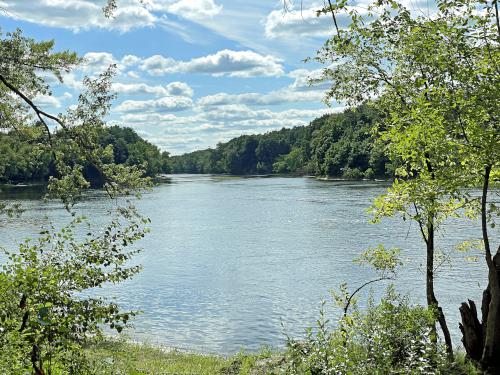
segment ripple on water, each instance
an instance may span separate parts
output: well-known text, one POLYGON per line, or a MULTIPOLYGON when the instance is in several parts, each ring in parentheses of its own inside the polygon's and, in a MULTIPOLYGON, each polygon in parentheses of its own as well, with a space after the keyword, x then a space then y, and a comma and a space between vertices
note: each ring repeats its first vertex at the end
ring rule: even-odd
MULTIPOLYGON (((329 299, 329 291, 345 281, 353 289, 374 276, 369 269, 353 265, 352 260, 368 247, 383 243, 389 247, 400 247, 407 266, 397 281, 399 288, 421 303, 425 302, 423 274, 420 270, 424 254, 417 227, 397 219, 387 220, 378 225, 369 225, 366 211, 372 199, 386 190, 387 182, 320 181, 308 178, 240 178, 221 176, 172 176, 168 183, 160 185, 144 196, 137 206, 152 220, 150 235, 139 243, 145 250, 136 258, 145 268, 139 276, 120 285, 108 286, 92 293, 114 297, 124 308, 142 310, 143 314, 137 317, 132 335, 137 339, 185 349, 215 353, 234 353, 244 347, 248 350, 257 350, 264 344, 279 346, 284 344, 282 324, 290 335, 301 335, 317 318, 321 299, 329 299)), ((467 298, 479 299, 485 283, 483 263, 464 262, 461 254, 452 253, 452 266, 438 274, 437 293, 444 307, 458 344, 458 304, 467 298), (464 272, 470 277, 463 281, 464 272)), ((19 220, 1 222, 0 236, 13 244, 23 237, 36 235, 40 227, 49 223, 47 217, 59 227, 68 221, 68 216, 58 203, 43 203, 39 200, 21 197, 28 211, 19 220)), ((477 226, 454 220, 445 236, 438 236, 438 246, 450 251, 456 243, 464 239, 477 237, 477 226)), ((92 192, 78 209, 97 224, 106 220, 110 203, 101 192, 92 192)), ((377 285, 374 290, 379 296, 382 286, 377 285)), ((328 315, 334 320, 337 314, 331 310, 328 315)), ((13 199, 12 193, 8 198, 0 194, 0 199, 13 199)), ((492 235, 498 237, 498 227, 492 235)))

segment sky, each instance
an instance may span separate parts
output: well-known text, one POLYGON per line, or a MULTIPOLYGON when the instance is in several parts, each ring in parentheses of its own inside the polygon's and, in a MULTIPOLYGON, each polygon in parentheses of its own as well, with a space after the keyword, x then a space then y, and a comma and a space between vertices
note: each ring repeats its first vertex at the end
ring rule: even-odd
POLYGON ((340 105, 334 104, 329 107, 322 102, 326 85, 309 87, 307 77, 317 77, 323 66, 313 62, 304 62, 305 58, 312 57, 334 31, 331 18, 324 16, 318 18, 315 12, 323 2, 310 0, 299 1, 285 13, 282 0, 141 0, 118 0, 119 7, 112 20, 105 18, 102 11, 105 0, 0 0, 0 28, 3 33, 21 28, 25 35, 40 40, 55 39, 57 50, 73 50, 86 59, 83 64, 65 76, 63 85, 52 77, 47 77, 53 88, 53 96, 36 97, 36 102, 52 113, 60 113, 73 104, 82 88, 81 80, 85 75, 93 77, 113 63, 119 68, 112 87, 118 94, 108 119, 109 123, 133 128, 139 135, 174 155, 210 147, 243 134, 265 133, 272 130, 308 124, 313 118, 341 109, 340 105))

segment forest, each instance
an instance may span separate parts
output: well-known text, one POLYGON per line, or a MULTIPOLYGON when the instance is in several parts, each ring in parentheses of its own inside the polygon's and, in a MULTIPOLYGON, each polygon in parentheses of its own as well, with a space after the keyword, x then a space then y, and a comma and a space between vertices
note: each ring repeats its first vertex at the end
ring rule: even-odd
POLYGON ((171 169, 173 173, 221 173, 235 175, 264 174, 280 174, 309 175, 355 179, 387 178, 393 176, 395 168, 384 153, 385 144, 373 131, 374 126, 381 119, 375 107, 364 104, 352 109, 348 109, 343 112, 325 115, 314 120, 307 126, 287 128, 258 135, 244 135, 233 139, 225 143, 219 143, 215 149, 201 150, 170 158, 171 169))
MULTIPOLYGON (((50 176, 54 176, 58 174, 55 163, 54 153, 64 151, 64 142, 55 151, 46 144, 46 137, 41 128, 35 128, 22 131, 11 131, 7 133, 0 133, 0 183, 10 183, 15 184, 24 183, 47 182, 50 176)), ((100 128, 98 139, 99 145, 109 151, 102 157, 113 163, 144 167, 144 176, 153 177, 161 173, 169 173, 169 152, 160 152, 158 147, 143 139, 132 129, 114 126, 100 128)), ((84 177, 90 181, 93 186, 102 186, 103 182, 100 174, 91 163, 87 161, 83 167, 84 177)), ((72 153, 66 153, 65 157, 70 164, 76 162, 70 158, 72 153)), ((65 134, 55 133, 54 138, 63 138, 65 134)))
MULTIPOLYGON (((99 131, 99 145, 109 151, 105 156, 110 162, 135 166, 144 166, 145 176, 152 177, 164 173, 201 173, 238 175, 269 174, 309 175, 355 179, 388 178, 393 176, 395 167, 384 153, 385 143, 372 131, 379 118, 376 107, 365 104, 339 113, 324 115, 312 121, 309 125, 272 131, 264 134, 250 135, 243 135, 224 143, 219 143, 215 149, 200 150, 177 156, 170 156, 168 152, 162 152, 153 144, 141 138, 133 129, 116 126, 104 127, 99 131)), ((56 173, 54 165, 53 151, 43 143, 44 133, 40 132, 39 138, 31 139, 24 132, 12 131, 0 135, 0 182, 9 183, 44 182, 56 173)), ((84 167, 84 175, 96 186, 102 186, 103 182, 98 171, 89 162, 84 167)), ((54 137, 62 137, 65 135, 56 133, 54 137)), ((36 133, 36 129, 29 130, 36 133)))

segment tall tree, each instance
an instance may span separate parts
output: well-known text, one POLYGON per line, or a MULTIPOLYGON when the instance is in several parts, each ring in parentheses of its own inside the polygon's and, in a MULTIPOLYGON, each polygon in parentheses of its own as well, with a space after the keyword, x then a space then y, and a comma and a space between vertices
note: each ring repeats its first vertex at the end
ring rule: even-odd
MULTIPOLYGON (((80 356, 82 344, 101 336, 102 323, 120 331, 127 322, 131 314, 120 312, 115 304, 103 299, 87 297, 81 293, 109 282, 118 282, 133 276, 141 267, 129 267, 125 264, 138 250, 125 248, 145 234, 143 225, 148 221, 140 216, 129 201, 119 200, 111 223, 100 232, 95 227, 81 228, 89 233, 84 240, 74 232, 83 219, 76 219, 60 232, 50 228, 42 233, 37 243, 22 240, 17 252, 6 252, 7 259, 0 270, 0 373, 26 373, 30 366, 35 374, 42 375, 50 368, 52 359, 58 359, 71 374, 83 364, 75 364, 75 358, 80 356)), ((36 96, 52 94, 44 75, 51 74, 61 80, 63 73, 75 67, 81 61, 73 52, 53 52, 54 41, 38 42, 23 36, 19 30, 0 36, 0 130, 20 134, 25 142, 36 145, 39 149, 49 151, 55 171, 48 184, 49 196, 61 199, 70 211, 90 183, 84 173, 84 167, 90 163, 99 173, 109 194, 115 198, 147 186, 149 182, 140 167, 114 163, 113 147, 100 145, 99 140, 113 95, 110 91, 113 66, 97 77, 84 79, 85 90, 80 94, 76 105, 64 114, 50 114, 36 104, 36 96)), ((0 214, 20 214, 19 206, 0 205, 0 214)))
POLYGON ((499 33, 497 2, 437 0, 437 8, 430 13, 412 12, 398 1, 382 0, 373 3, 366 9, 348 7, 346 1, 332 2, 320 12, 331 14, 334 20, 341 13, 346 13, 350 20, 349 26, 341 31, 335 22, 335 34, 318 53, 316 60, 328 65, 319 81, 331 81, 331 89, 326 96, 353 105, 370 99, 385 115, 377 130, 388 143, 388 152, 392 159, 398 159, 403 166, 397 170, 397 178, 388 193, 375 202, 375 219, 399 212, 417 222, 426 246, 427 265, 426 270, 427 302, 435 311, 451 356, 452 344, 445 318, 434 292, 434 280, 435 232, 446 218, 465 206, 481 215, 486 258, 489 270, 490 296, 489 309, 482 322, 486 330, 481 358, 484 368, 496 371, 500 357, 498 301, 494 289, 498 283, 498 274, 492 254, 486 229, 494 206, 488 205, 487 196, 494 175, 498 174, 500 155, 500 134, 498 122, 499 56, 499 33), (483 185, 482 204, 465 188, 483 185))

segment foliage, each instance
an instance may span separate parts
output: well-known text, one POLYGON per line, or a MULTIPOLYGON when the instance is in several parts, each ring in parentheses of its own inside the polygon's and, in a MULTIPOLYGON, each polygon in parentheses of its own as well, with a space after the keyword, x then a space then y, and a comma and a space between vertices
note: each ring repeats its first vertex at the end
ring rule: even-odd
POLYGON ((224 173, 240 175, 249 174, 289 173, 294 174, 314 174, 320 176, 331 176, 358 179, 390 176, 393 170, 386 168, 388 159, 384 154, 383 142, 375 143, 371 129, 379 117, 377 111, 365 104, 355 109, 336 114, 326 115, 314 120, 310 125, 303 127, 286 128, 261 135, 242 136, 218 145, 216 149, 198 151, 171 158, 173 173, 224 173))
MULTIPOLYGON (((115 198, 113 220, 100 231, 95 227, 82 228, 82 219, 77 219, 59 232, 52 228, 42 232, 37 240, 25 240, 15 252, 4 250, 7 259, 2 259, 0 277, 0 373, 22 373, 33 372, 38 375, 52 372, 90 373, 81 352, 82 345, 102 338, 102 324, 121 332, 135 312, 121 312, 117 305, 104 299, 89 297, 89 290, 110 283, 122 282, 140 271, 140 266, 128 266, 127 263, 138 250, 127 248, 144 235, 147 219, 142 218, 130 203, 123 206, 124 195, 137 194, 150 185, 150 179, 143 177, 162 168, 167 155, 162 155, 162 162, 158 163, 159 154, 157 148, 135 138, 116 152, 128 153, 125 163, 117 164, 112 143, 128 136, 134 138, 134 133, 106 127, 105 119, 114 95, 110 90, 115 67, 111 66, 97 77, 85 77, 77 103, 64 114, 53 115, 38 107, 34 101, 38 95, 51 95, 46 76, 54 75, 58 79, 82 60, 69 51, 53 52, 54 41, 38 42, 23 36, 19 29, 15 33, 0 34, 0 128, 0 174, 3 180, 48 179, 47 197, 61 199, 66 208, 75 215, 74 206, 88 187, 98 178, 110 197, 115 198)), ((23 207, 1 204, 0 214, 20 215, 23 207)))
MULTIPOLYGON (((486 202, 490 180, 495 181, 500 161, 500 133, 498 125, 499 53, 498 42, 500 35, 497 2, 441 0, 436 2, 437 8, 431 12, 414 12, 401 2, 391 0, 373 1, 362 14, 357 8, 348 6, 346 1, 330 2, 322 11, 335 17, 343 13, 349 21, 347 26, 327 41, 317 55, 316 60, 327 65, 317 83, 326 81, 332 85, 326 97, 354 105, 368 101, 385 115, 378 124, 379 139, 385 143, 390 160, 398 163, 394 184, 387 193, 374 202, 374 219, 399 214, 418 223, 426 248, 426 291, 428 305, 435 308, 451 357, 452 346, 450 333, 434 292, 435 251, 434 240, 436 232, 448 217, 460 215, 462 207, 483 217, 482 232, 489 272, 489 290, 493 289, 491 307, 500 306, 500 281, 497 276, 499 265, 494 263, 485 226, 495 208, 486 202), (482 204, 478 205, 478 199, 470 194, 469 188, 483 186, 482 204)), ((491 364, 496 361, 496 371, 500 370, 500 361, 490 359, 499 357, 500 343, 500 308, 495 307, 495 312, 486 313, 488 324, 485 347, 489 353, 484 361, 491 364)))
POLYGON ((193 374, 205 375, 222 374, 229 361, 220 357, 208 355, 185 353, 167 348, 156 347, 152 345, 128 343, 122 340, 120 341, 108 341, 87 347, 85 351, 88 361, 92 364, 93 370, 90 374, 175 374, 184 375, 193 374))
POLYGON ((332 329, 323 304, 315 331, 309 328, 305 340, 299 341, 288 338, 286 355, 286 373, 293 374, 422 374, 447 374, 458 373, 448 361, 443 344, 432 342, 431 333, 434 317, 431 311, 423 307, 411 305, 407 297, 401 297, 390 287, 377 306, 371 297, 365 312, 356 309, 352 314, 345 316, 332 329))
POLYGON ((402 266, 402 262, 399 258, 401 250, 397 248, 387 249, 382 245, 380 244, 374 248, 370 248, 363 252, 360 257, 354 260, 354 264, 366 265, 370 266, 378 273, 382 276, 395 275, 398 267, 402 266))
POLYGON ((9 365, 27 370, 35 357, 40 369, 49 369, 54 358, 64 365, 65 358, 79 352, 84 344, 101 336, 103 323, 120 332, 126 327, 129 319, 134 316, 135 312, 119 312, 116 304, 107 302, 101 298, 87 297, 82 293, 91 288, 100 287, 109 282, 116 283, 128 279, 140 270, 140 266, 127 266, 126 264, 138 251, 137 249, 125 250, 144 235, 146 230, 141 227, 146 221, 130 209, 122 211, 122 217, 118 217, 105 227, 96 237, 89 223, 83 228, 87 233, 84 239, 78 239, 75 230, 84 223, 84 218, 77 218, 57 233, 54 228, 42 232, 40 237, 35 241, 27 240, 14 252, 5 251, 8 261, 1 267, 0 304, 2 308, 0 315, 2 352, 11 350, 14 355, 3 359, 3 366, 9 365))
MULTIPOLYGON (((56 176, 57 172, 53 157, 53 152, 65 154, 66 163, 76 164, 75 155, 68 153, 67 144, 63 144, 59 139, 67 139, 67 135, 60 132, 53 135, 54 147, 49 147, 45 142, 45 135, 42 127, 31 127, 7 133, 0 134, 0 182, 9 183, 47 182, 51 176, 56 176)), ((168 160, 170 155, 166 152, 160 153, 157 147, 139 137, 135 131, 129 128, 123 128, 116 126, 101 128, 97 138, 98 145, 104 150, 109 150, 111 146, 112 155, 103 154, 102 161, 142 168, 145 176, 153 177, 161 173, 169 173, 169 167, 168 160)), ((89 161, 83 161, 83 177, 93 186, 101 186, 105 183, 98 169, 89 161)))

